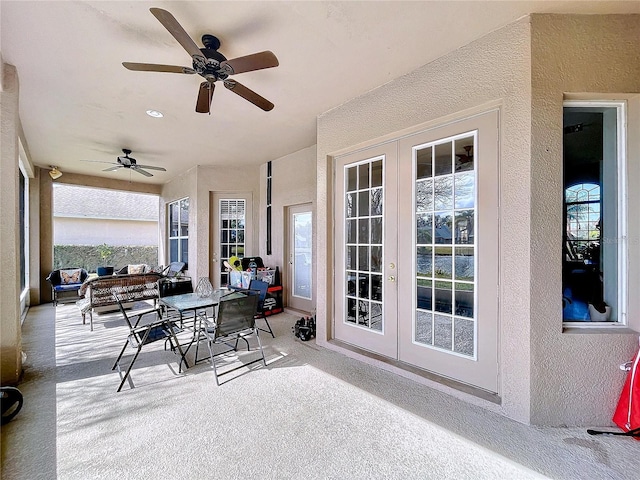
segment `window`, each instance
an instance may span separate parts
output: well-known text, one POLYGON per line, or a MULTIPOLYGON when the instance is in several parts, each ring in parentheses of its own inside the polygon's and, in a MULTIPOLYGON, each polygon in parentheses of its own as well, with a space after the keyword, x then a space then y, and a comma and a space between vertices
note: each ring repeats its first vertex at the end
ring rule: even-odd
MULTIPOLYGON (((235 256, 243 259, 245 252, 246 209, 246 201, 243 199, 226 199, 220 199, 219 207, 220 217, 220 254, 222 264, 235 256)), ((224 285, 229 283, 229 273, 226 271, 222 271, 220 277, 220 285, 224 285)))
POLYGON ((624 117, 624 104, 619 102, 571 101, 565 103, 563 115, 563 185, 564 189, 563 208, 564 213, 563 266, 563 322, 623 322, 625 303, 620 285, 624 285, 622 267, 626 252, 623 211, 625 162, 622 154, 624 117))
POLYGON ((185 198, 169 204, 169 262, 180 261, 188 265, 188 241, 189 199, 185 198))
POLYGON ((29 281, 28 263, 29 255, 29 222, 28 205, 29 179, 21 159, 19 162, 19 220, 20 252, 19 256, 20 266, 20 290, 22 296, 28 290, 29 281))

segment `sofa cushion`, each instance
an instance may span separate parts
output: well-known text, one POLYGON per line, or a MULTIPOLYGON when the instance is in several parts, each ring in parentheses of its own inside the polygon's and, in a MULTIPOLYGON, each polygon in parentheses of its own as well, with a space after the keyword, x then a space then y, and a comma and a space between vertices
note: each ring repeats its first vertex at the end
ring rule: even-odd
POLYGON ((58 285, 53 287, 54 291, 58 292, 71 291, 78 291, 80 288, 82 284, 78 283, 76 284, 66 284, 58 285))
POLYGON ((82 269, 69 269, 67 270, 60 270, 61 285, 70 285, 81 284, 83 280, 82 277, 82 269))
POLYGON ((130 264, 129 266, 128 264, 128 269, 127 273, 130 274, 141 274, 146 272, 146 268, 147 268, 146 264, 130 264))

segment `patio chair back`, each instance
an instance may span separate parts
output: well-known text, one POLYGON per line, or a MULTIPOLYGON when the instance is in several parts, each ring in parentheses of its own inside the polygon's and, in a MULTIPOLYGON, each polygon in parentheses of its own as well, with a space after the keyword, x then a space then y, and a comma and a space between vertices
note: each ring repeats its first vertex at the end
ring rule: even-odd
POLYGON ((251 280, 249 286, 249 290, 254 290, 259 292, 259 297, 256 318, 262 319, 266 323, 267 329, 258 327, 260 330, 271 334, 272 338, 276 338, 264 312, 264 302, 266 298, 269 286, 267 282, 259 280, 251 280))
POLYGON ((248 291, 244 291, 240 294, 229 294, 228 298, 222 297, 218 307, 218 312, 215 321, 215 332, 214 339, 216 340, 222 337, 228 337, 232 335, 254 329, 255 327, 255 317, 257 312, 259 297, 258 292, 248 291))
POLYGON ((164 272, 167 277, 175 277, 184 270, 185 270, 186 266, 185 262, 179 262, 175 261, 177 262, 171 262, 166 268, 166 272, 164 272))

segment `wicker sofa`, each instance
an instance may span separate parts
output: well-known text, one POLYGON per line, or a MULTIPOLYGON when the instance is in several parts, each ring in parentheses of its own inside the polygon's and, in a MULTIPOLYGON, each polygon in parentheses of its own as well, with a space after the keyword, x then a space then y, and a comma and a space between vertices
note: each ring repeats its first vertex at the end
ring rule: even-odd
POLYGON ((88 312, 90 319, 90 329, 93 330, 93 313, 117 310, 117 304, 113 294, 114 289, 123 294, 129 301, 131 306, 135 301, 158 300, 158 280, 164 276, 158 273, 144 273, 142 274, 135 274, 103 276, 86 280, 79 289, 78 294, 85 297, 75 303, 81 311, 83 324, 86 324, 86 316, 88 312))

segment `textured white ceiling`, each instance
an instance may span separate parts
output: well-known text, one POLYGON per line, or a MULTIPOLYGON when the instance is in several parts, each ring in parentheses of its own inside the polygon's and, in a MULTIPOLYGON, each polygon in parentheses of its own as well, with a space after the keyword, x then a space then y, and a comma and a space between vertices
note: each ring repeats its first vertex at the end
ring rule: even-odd
POLYGON ((167 168, 149 178, 134 173, 136 182, 163 183, 196 165, 257 165, 315 144, 316 116, 433 60, 531 12, 574 13, 640 13, 640 2, 558 1, 410 1, 342 2, 308 1, 283 2, 275 1, 186 1, 164 2, 128 1, 0 1, 1 38, 0 49, 4 62, 16 66, 20 82, 20 113, 29 151, 36 166, 58 165, 62 171, 128 179, 128 171, 102 172, 108 165, 83 160, 113 162, 124 147, 131 149, 138 162, 167 168), (150 7, 163 8, 171 12, 200 47, 203 33, 215 34, 222 42, 220 50, 229 59, 271 49, 279 59, 280 67, 237 75, 236 79, 274 103, 272 112, 263 111, 217 84, 210 116, 194 112, 200 76, 126 71, 122 61, 191 66, 190 56, 149 11, 150 7), (164 112, 163 119, 153 119, 144 114, 148 108, 164 112))

